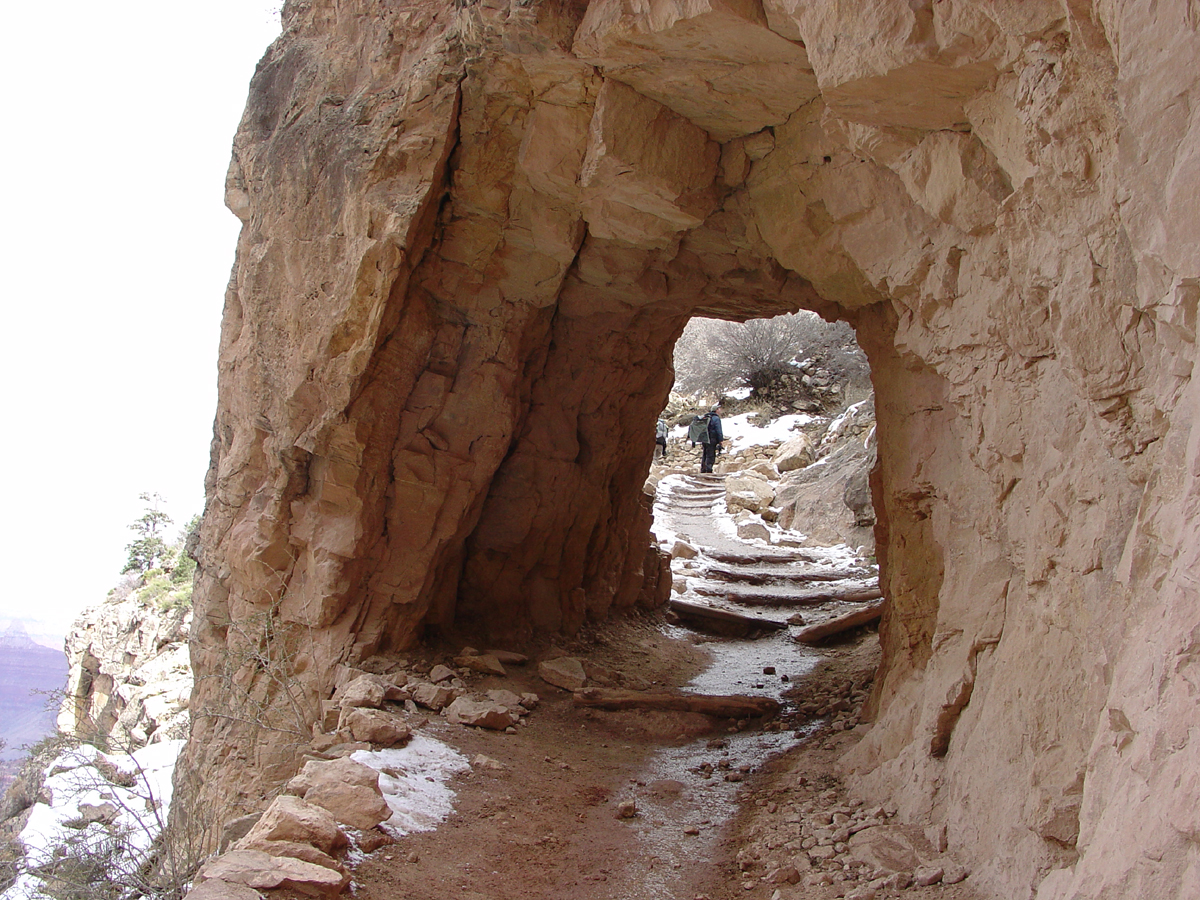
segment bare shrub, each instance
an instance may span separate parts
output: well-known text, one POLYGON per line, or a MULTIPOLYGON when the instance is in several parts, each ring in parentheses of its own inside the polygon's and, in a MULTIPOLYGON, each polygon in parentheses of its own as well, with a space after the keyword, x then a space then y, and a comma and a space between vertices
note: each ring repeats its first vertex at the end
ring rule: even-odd
POLYGON ((90 745, 82 744, 61 753, 48 768, 46 788, 58 804, 68 802, 76 811, 70 819, 59 819, 50 831, 35 835, 33 844, 5 859, 17 896, 31 900, 125 900, 129 898, 180 900, 201 859, 199 842, 166 827, 165 793, 170 790, 162 764, 154 772, 144 767, 134 753, 110 758, 90 745))
POLYGON ((755 393, 766 391, 784 376, 797 372, 797 364, 807 359, 844 382, 868 382, 868 369, 865 357, 855 340, 853 329, 846 323, 826 323, 813 313, 802 312, 768 319, 756 319, 741 323, 699 318, 689 322, 675 347, 676 390, 689 394, 721 394, 739 387, 750 387, 755 393))

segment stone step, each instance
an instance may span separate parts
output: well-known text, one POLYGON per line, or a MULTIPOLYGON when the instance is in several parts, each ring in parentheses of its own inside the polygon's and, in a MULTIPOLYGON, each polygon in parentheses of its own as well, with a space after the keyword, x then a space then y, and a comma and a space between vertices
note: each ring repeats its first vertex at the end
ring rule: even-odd
POLYGON ((726 492, 723 488, 678 488, 665 493, 664 499, 669 501, 673 499, 697 497, 717 497, 724 496, 726 492))
POLYGON ((722 599, 729 603, 750 607, 773 607, 812 606, 835 601, 844 596, 857 596, 877 589, 877 585, 860 580, 821 584, 819 589, 799 589, 793 585, 745 585, 729 583, 701 581, 691 588, 697 595, 722 599))
POLYGON ((780 584, 802 584, 853 580, 864 581, 871 577, 871 573, 861 568, 843 569, 824 568, 820 569, 800 569, 794 562, 782 565, 711 567, 704 571, 704 577, 725 582, 735 582, 753 585, 780 584))
POLYGON ((782 564, 813 562, 815 558, 812 552, 799 549, 791 550, 744 552, 716 548, 706 550, 706 555, 715 561, 737 565, 782 564))

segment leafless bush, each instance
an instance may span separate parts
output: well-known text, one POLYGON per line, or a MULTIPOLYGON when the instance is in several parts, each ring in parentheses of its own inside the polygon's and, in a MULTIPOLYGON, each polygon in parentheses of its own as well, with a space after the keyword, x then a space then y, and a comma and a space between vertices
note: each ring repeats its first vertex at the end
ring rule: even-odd
POLYGON ((110 759, 90 745, 81 744, 56 758, 47 773, 47 784, 57 803, 69 802, 77 810, 71 819, 59 820, 53 831, 40 837, 21 855, 8 860, 17 896, 31 900, 131 900, 135 898, 179 900, 201 859, 199 842, 177 831, 167 831, 163 792, 167 790, 161 765, 157 775, 144 768, 133 753, 110 759))
POLYGON ((748 387, 757 392, 766 389, 784 375, 796 372, 796 364, 807 359, 845 382, 867 381, 868 368, 865 357, 855 341, 853 329, 846 323, 826 323, 813 313, 799 313, 738 323, 709 319, 692 319, 675 346, 676 390, 689 394, 707 393, 720 394, 739 387, 748 387))
POLYGON ((234 616, 227 625, 225 645, 218 668, 202 677, 218 681, 219 706, 191 710, 193 717, 208 717, 238 722, 256 734, 261 731, 273 733, 272 741, 278 746, 281 742, 302 748, 311 740, 311 725, 319 719, 320 702, 306 689, 307 681, 298 677, 313 659, 315 642, 311 625, 285 619, 281 611, 289 589, 288 577, 296 559, 292 556, 284 568, 274 573, 271 584, 263 590, 265 603, 249 612, 234 616))

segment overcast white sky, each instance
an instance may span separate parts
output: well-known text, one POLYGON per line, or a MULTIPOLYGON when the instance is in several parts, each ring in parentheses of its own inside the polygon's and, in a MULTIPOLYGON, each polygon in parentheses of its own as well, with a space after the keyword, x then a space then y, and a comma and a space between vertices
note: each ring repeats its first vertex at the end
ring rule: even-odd
POLYGON ((178 526, 201 509, 215 401, 215 356, 224 289, 231 269, 239 223, 223 206, 223 185, 231 144, 255 65, 279 29, 276 0, 211 0, 188 4, 148 0, 60 0, 54 3, 19 3, 6 7, 0 77, 9 98, 0 132, 0 168, 6 180, 0 236, 3 341, 0 368, 5 400, 0 433, 0 563, 0 628, 10 618, 25 618, 30 631, 63 630, 79 611, 103 598, 117 580, 143 491, 161 493, 178 526))

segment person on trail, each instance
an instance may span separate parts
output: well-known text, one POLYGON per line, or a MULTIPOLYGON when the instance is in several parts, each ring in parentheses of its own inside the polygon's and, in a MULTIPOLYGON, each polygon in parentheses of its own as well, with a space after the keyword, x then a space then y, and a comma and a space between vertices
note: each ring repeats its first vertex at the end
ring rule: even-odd
POLYGON ((720 414, 722 407, 718 404, 705 416, 700 418, 706 420, 706 427, 700 435, 699 440, 702 446, 701 473, 712 473, 717 453, 724 439, 720 414))
POLYGON ((665 420, 660 418, 657 422, 656 427, 656 445, 661 448, 660 458, 666 459, 667 453, 667 446, 668 426, 665 420))

